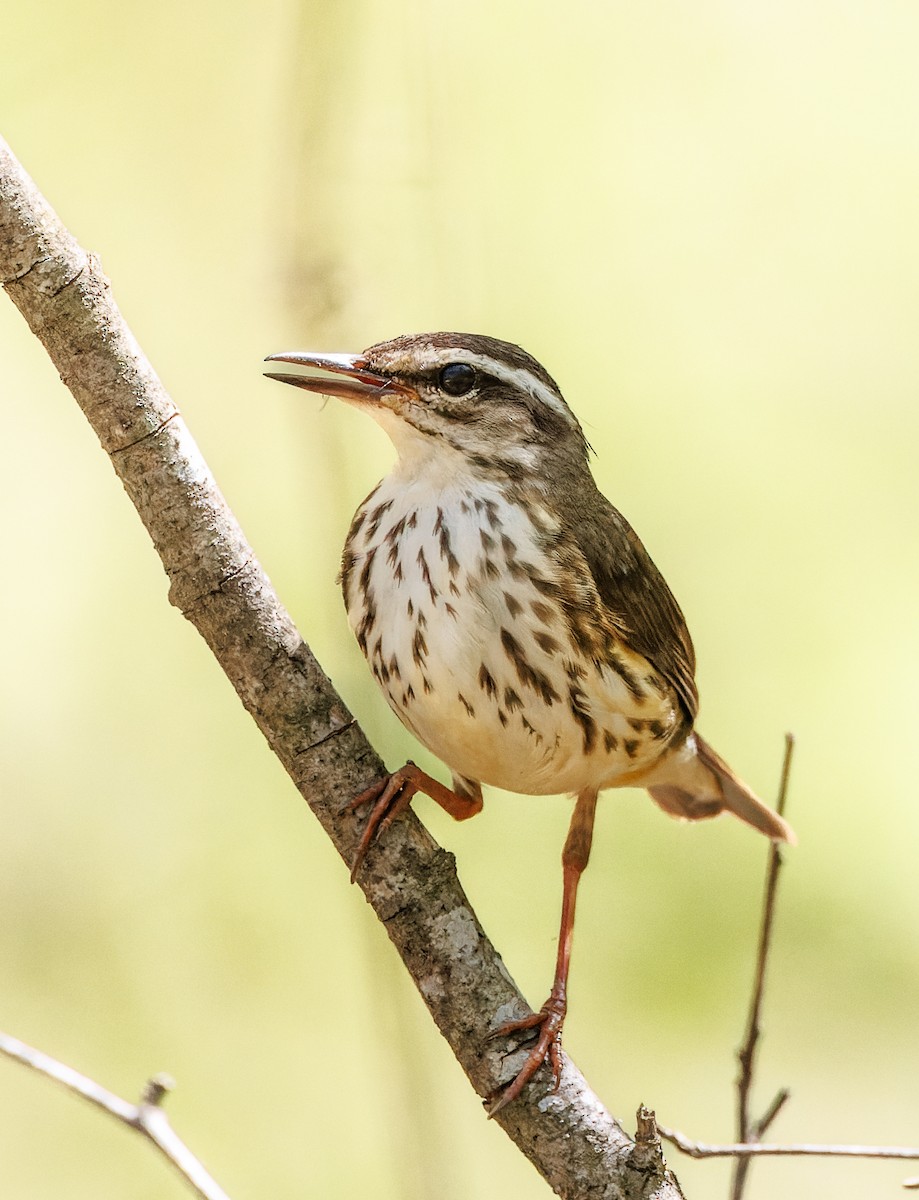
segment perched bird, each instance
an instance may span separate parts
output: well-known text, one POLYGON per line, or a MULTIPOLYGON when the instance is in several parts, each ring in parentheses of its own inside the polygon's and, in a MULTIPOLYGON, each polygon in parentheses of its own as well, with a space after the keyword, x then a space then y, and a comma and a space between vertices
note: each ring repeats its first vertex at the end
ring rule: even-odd
POLYGON ((269 357, 307 371, 268 377, 347 401, 374 417, 394 442, 398 461, 357 510, 342 553, 341 582, 349 623, 383 693, 402 722, 453 773, 450 789, 410 763, 356 797, 351 807, 372 806, 352 869, 353 878, 376 834, 421 790, 460 821, 482 810, 482 783, 524 794, 573 793, 576 802, 563 854, 563 903, 555 974, 550 996, 539 1012, 501 1026, 496 1036, 533 1029, 537 1038, 519 1074, 492 1099, 491 1115, 517 1097, 547 1057, 558 1084, 577 885, 589 858, 598 792, 620 786, 643 786, 666 813, 692 821, 727 810, 771 839, 793 841, 792 829, 748 788, 693 728, 698 706, 693 646, 680 608, 641 542, 621 514, 599 493, 588 466, 588 441, 553 379, 537 361, 515 345, 484 336, 441 332, 397 337, 355 355, 290 352, 269 357))

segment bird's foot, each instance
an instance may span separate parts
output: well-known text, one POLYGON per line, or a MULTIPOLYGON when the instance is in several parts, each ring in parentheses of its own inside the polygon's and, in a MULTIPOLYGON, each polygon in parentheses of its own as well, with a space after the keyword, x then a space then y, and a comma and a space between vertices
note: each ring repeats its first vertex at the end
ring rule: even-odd
POLYGON ((458 821, 466 820, 478 813, 483 806, 480 784, 463 779, 461 792, 454 792, 409 761, 401 768, 377 781, 345 806, 342 811, 353 811, 371 804, 370 814, 352 863, 351 878, 353 882, 369 847, 376 837, 390 825, 397 816, 408 808, 411 800, 418 791, 431 798, 446 812, 458 821))
POLYGON ((492 1093, 487 1100, 487 1114, 490 1119, 517 1098, 547 1059, 553 1074, 552 1093, 558 1089, 561 1077, 561 1036, 567 1008, 565 996, 553 993, 539 1011, 521 1019, 505 1023, 489 1035, 489 1040, 510 1035, 516 1032, 538 1029, 538 1037, 517 1075, 510 1083, 492 1093))
POLYGON ((372 805, 362 836, 352 861, 350 877, 353 883, 369 848, 376 837, 390 825, 396 817, 406 810, 417 791, 424 790, 429 777, 411 762, 407 762, 405 766, 377 781, 343 807, 343 811, 355 811, 368 805, 372 805))

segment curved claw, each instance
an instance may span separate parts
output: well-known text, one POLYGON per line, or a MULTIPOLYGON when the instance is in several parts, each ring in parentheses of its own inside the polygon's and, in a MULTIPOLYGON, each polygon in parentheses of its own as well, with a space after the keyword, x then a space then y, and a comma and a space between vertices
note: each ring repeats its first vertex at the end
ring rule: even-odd
POLYGON ((354 811, 367 805, 373 805, 351 865, 350 878, 353 883, 371 844, 379 833, 386 829, 398 815, 408 807, 412 798, 420 788, 421 782, 418 778, 422 773, 410 761, 405 766, 376 782, 344 806, 343 811, 354 811))
POLYGON ((467 820, 482 809, 481 789, 479 784, 466 780, 463 795, 452 791, 409 761, 402 768, 379 780, 343 807, 342 811, 354 811, 367 805, 373 806, 352 863, 351 878, 353 882, 371 843, 383 831, 406 809, 416 792, 423 792, 456 820, 467 820))
POLYGON ((489 1096, 487 1114, 490 1119, 517 1098, 547 1059, 553 1074, 552 1093, 558 1089, 561 1077, 561 1036, 566 1013, 566 1004, 563 998, 551 996, 540 1011, 518 1020, 507 1022, 489 1035, 490 1039, 536 1028, 540 1030, 538 1039, 528 1054, 519 1072, 511 1082, 489 1096))

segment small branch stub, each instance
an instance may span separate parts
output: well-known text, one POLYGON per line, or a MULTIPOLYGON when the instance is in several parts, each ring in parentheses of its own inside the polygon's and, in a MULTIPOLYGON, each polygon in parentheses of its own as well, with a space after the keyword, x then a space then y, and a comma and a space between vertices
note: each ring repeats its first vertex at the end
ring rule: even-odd
POLYGON ((141 1094, 140 1102, 142 1106, 160 1107, 169 1093, 175 1089, 175 1082, 172 1077, 164 1073, 159 1073, 147 1081, 141 1094))
POLYGON ((663 1171, 666 1167, 654 1110, 648 1108, 642 1104, 637 1111, 634 1144, 630 1157, 630 1162, 633 1167, 642 1171, 654 1170, 663 1171))

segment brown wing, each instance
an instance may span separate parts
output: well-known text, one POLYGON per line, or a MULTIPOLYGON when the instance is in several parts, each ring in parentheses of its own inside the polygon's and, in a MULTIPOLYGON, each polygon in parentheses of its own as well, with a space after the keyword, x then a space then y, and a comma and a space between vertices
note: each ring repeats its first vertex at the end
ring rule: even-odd
POLYGON ((683 614, 664 579, 628 522, 598 491, 599 503, 590 504, 588 512, 580 515, 576 536, 604 604, 612 611, 629 647, 644 656, 674 688, 691 723, 698 711, 698 694, 694 679, 695 654, 683 614))

